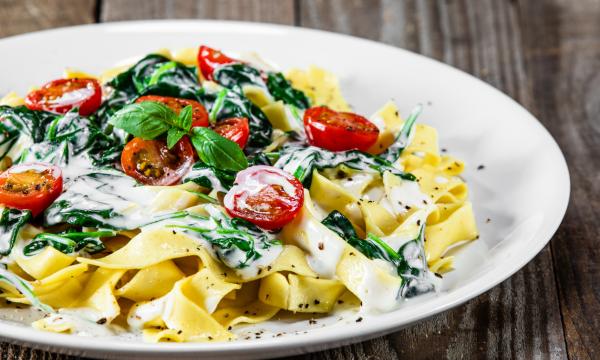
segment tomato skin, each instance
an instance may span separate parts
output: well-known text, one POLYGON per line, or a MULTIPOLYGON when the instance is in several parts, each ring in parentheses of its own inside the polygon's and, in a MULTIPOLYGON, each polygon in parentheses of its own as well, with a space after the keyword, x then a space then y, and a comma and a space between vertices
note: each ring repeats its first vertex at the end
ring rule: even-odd
POLYGON ((172 97, 151 95, 147 95, 139 98, 134 102, 138 103, 146 101, 158 102, 166 105, 178 115, 182 109, 189 105, 192 106, 192 127, 208 127, 209 125, 208 114, 204 106, 200 103, 196 101, 188 99, 172 97))
POLYGON ((184 137, 170 150, 168 149, 165 141, 161 140, 145 140, 136 137, 126 144, 121 155, 121 165, 125 173, 135 179, 142 184, 162 186, 177 184, 181 179, 190 169, 194 161, 194 150, 188 138, 184 137))
POLYGON ((28 164, 19 164, 12 167, 0 174, 0 203, 8 207, 31 211, 33 216, 35 216, 42 212, 61 194, 63 186, 62 172, 60 168, 54 165, 39 163, 32 163, 28 164))
POLYGON ((232 141, 237 143, 242 149, 246 146, 249 136, 249 123, 247 118, 228 118, 217 123, 214 129, 218 134, 232 141))
POLYGON ((235 180, 235 184, 224 197, 224 205, 229 215, 247 220, 260 227, 267 230, 274 230, 282 227, 293 220, 302 208, 304 199, 304 189, 301 183, 290 174, 271 166, 258 165, 246 169, 238 173, 235 180))
POLYGON ((344 151, 356 149, 362 151, 366 151, 376 142, 379 135, 379 130, 375 125, 365 118, 356 114, 345 112, 337 112, 324 106, 310 108, 305 111, 303 120, 309 144, 333 151, 344 151))
POLYGON ((200 45, 198 53, 197 58, 199 68, 204 78, 208 80, 212 80, 214 70, 221 65, 239 62, 238 60, 229 57, 225 55, 220 51, 209 47, 204 45, 200 45))
POLYGON ((63 114, 75 107, 79 107, 79 114, 83 116, 87 116, 95 112, 101 104, 102 98, 102 91, 99 83, 96 79, 82 78, 76 78, 72 79, 60 79, 54 80, 44 85, 39 89, 31 91, 25 98, 26 107, 32 110, 42 110, 56 113, 63 114))

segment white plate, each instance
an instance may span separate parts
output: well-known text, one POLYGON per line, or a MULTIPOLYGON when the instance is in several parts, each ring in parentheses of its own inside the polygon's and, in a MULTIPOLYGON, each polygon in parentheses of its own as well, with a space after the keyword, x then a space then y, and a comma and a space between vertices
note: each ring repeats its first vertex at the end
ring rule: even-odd
POLYGON ((437 295, 410 302, 396 312, 368 317, 358 323, 353 320, 325 327, 310 325, 305 321, 282 325, 287 329, 301 329, 298 334, 224 343, 151 344, 45 333, 3 321, 0 325, 0 336, 34 346, 92 356, 154 358, 158 357, 244 358, 269 357, 320 350, 363 340, 391 332, 456 306, 480 294, 506 279, 532 259, 550 239, 562 220, 569 198, 569 175, 563 155, 552 137, 536 119, 513 100, 481 81, 451 67, 410 52, 366 40, 325 32, 280 26, 218 21, 145 21, 82 26, 35 33, 0 40, 0 95, 12 89, 23 94, 31 87, 61 76, 63 69, 67 66, 98 73, 123 59, 146 54, 160 48, 174 49, 205 44, 231 51, 255 51, 284 68, 314 64, 338 73, 345 94, 357 112, 369 115, 390 98, 395 99, 405 116, 416 103, 426 104, 421 120, 439 130, 441 147, 467 162, 466 175, 482 238, 458 251, 457 270, 445 278, 443 291, 437 295), (482 163, 486 169, 475 170, 482 163))

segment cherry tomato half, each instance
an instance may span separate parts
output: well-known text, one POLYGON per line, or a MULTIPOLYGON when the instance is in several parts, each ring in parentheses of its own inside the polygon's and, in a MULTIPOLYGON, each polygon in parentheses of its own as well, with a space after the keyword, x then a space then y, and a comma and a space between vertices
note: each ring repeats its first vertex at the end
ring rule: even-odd
POLYGON ((357 149, 363 151, 367 151, 377 140, 379 134, 379 130, 375 125, 365 118, 356 114, 345 112, 337 112, 324 106, 308 108, 304 114, 304 124, 309 144, 333 151, 343 151, 357 149))
POLYGON ((31 211, 33 216, 35 216, 42 212, 61 194, 63 185, 62 173, 60 168, 53 165, 41 163, 33 163, 29 164, 20 164, 12 167, 0 174, 0 203, 8 207, 31 211))
POLYGON ((215 125, 214 131, 220 135, 236 143, 243 149, 247 143, 249 136, 249 124, 247 118, 230 118, 221 121, 215 125))
POLYGON ((136 101, 136 103, 147 101, 159 102, 166 105, 176 113, 179 114, 182 109, 189 105, 192 105, 192 127, 200 126, 205 127, 209 126, 208 114, 203 105, 196 101, 187 99, 172 97, 149 95, 140 97, 136 101))
POLYGON ((220 51, 209 47, 204 45, 199 47, 197 58, 199 68, 204 78, 208 80, 212 80, 214 78, 212 76, 215 69, 220 65, 239 62, 238 60, 229 57, 225 55, 220 51))
POLYGON ((138 182, 149 185, 172 185, 178 183, 181 179, 190 169, 194 161, 194 151, 190 142, 187 137, 182 138, 173 148, 169 150, 164 140, 145 140, 136 137, 126 144, 121 155, 121 164, 123 169, 126 174, 136 179, 138 182))
POLYGON ((224 197, 224 205, 228 213, 232 216, 247 220, 262 228, 269 230, 279 229, 294 219, 303 206, 304 196, 304 190, 302 184, 290 174, 272 166, 257 165, 246 169, 238 173, 235 180, 235 184, 224 197))
POLYGON ((32 110, 43 110, 56 113, 63 114, 75 107, 79 107, 79 114, 83 116, 89 115, 95 112, 101 104, 102 96, 102 91, 100 85, 97 80, 86 78, 74 78, 72 79, 58 79, 50 82, 44 85, 39 89, 31 92, 26 96, 25 103, 28 108, 32 110))

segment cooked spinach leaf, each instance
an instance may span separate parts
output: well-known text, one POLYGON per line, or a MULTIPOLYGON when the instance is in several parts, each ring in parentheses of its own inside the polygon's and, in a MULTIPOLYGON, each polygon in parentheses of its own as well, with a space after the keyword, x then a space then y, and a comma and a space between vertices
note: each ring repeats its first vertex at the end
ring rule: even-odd
POLYGON ((337 211, 332 211, 322 222, 323 224, 336 233, 343 239, 370 259, 379 259, 387 261, 394 265, 398 274, 402 279, 401 295, 404 297, 411 297, 434 290, 434 286, 428 275, 428 268, 425 255, 424 244, 424 226, 421 227, 417 238, 405 242, 397 251, 392 248, 383 240, 370 232, 365 240, 358 237, 351 223, 344 215, 337 211))
POLYGON ((130 101, 138 96, 151 94, 156 95, 179 97, 191 99, 197 99, 197 93, 200 87, 195 69, 195 67, 188 67, 180 63, 172 61, 166 57, 156 54, 150 54, 139 61, 128 70, 120 74, 107 84, 121 94, 126 94, 130 101))
POLYGON ((100 170, 79 176, 71 182, 69 187, 43 213, 44 226, 63 224, 117 230, 130 230, 165 219, 185 215, 180 212, 155 215, 147 211, 151 201, 155 194, 152 189, 138 185, 134 179, 116 170, 100 170))
POLYGON ((34 292, 32 287, 27 281, 16 275, 7 269, 5 263, 0 266, 0 281, 4 282, 14 287, 29 300, 30 304, 36 308, 44 312, 50 313, 55 311, 48 305, 40 301, 40 300, 34 292))
POLYGON ((377 172, 381 173, 388 171, 406 180, 413 181, 417 179, 412 174, 401 171, 395 168, 392 163, 380 157, 355 150, 343 152, 334 152, 312 146, 307 147, 294 144, 290 144, 283 147, 279 154, 280 156, 274 166, 278 167, 294 175, 297 179, 301 181, 305 187, 309 188, 312 178, 313 171, 328 168, 334 168, 343 164, 353 169, 370 172, 377 172))
POLYGON ((196 162, 193 166, 190 172, 184 177, 183 182, 191 181, 205 188, 222 192, 227 192, 233 185, 235 179, 236 173, 235 171, 220 169, 210 166, 202 162, 196 162))
POLYGON ((251 85, 261 87, 266 91, 268 90, 261 76, 261 73, 256 69, 246 64, 240 63, 233 64, 228 64, 218 67, 213 74, 213 80, 226 88, 234 91, 243 96, 243 87, 246 85, 251 85))
POLYGON ((66 254, 71 254, 77 251, 84 251, 89 254, 93 254, 104 250, 106 248, 100 238, 105 237, 115 236, 117 232, 110 230, 104 230, 102 231, 80 232, 70 231, 56 234, 50 233, 41 233, 36 235, 29 244, 26 245, 23 250, 24 255, 29 256, 35 255, 49 245, 60 251, 66 254))
POLYGON ((25 149, 15 161, 21 163, 39 161, 55 164, 64 168, 69 165, 75 156, 81 159, 78 166, 87 168, 107 166, 113 166, 120 153, 122 146, 121 140, 112 135, 105 134, 93 119, 80 116, 76 109, 61 116, 57 116, 50 121, 45 128, 44 138, 25 149))
POLYGON ((267 146, 271 141, 272 127, 265 114, 255 105, 249 100, 242 95, 234 91, 230 91, 222 88, 216 89, 204 87, 199 94, 201 101, 207 109, 210 115, 211 121, 217 122, 234 117, 244 117, 248 119, 250 131, 248 143, 246 150, 250 153, 254 152, 258 149, 267 146))
POLYGON ((292 105, 296 108, 304 110, 310 107, 310 101, 306 95, 301 91, 293 88, 288 80, 280 73, 269 73, 267 81, 267 87, 274 99, 282 101, 287 104, 292 105))
POLYGON ((408 146, 410 139, 412 133, 415 125, 416 120, 422 111, 422 106, 418 105, 411 113, 407 119, 404 123, 402 129, 396 137, 394 143, 387 148, 386 151, 378 156, 392 163, 396 162, 400 156, 403 150, 408 146))
POLYGON ((243 269, 262 256, 261 250, 265 250, 273 246, 281 246, 281 242, 275 239, 272 234, 260 229, 246 220, 235 218, 230 218, 217 207, 213 205, 207 205, 205 209, 210 213, 208 217, 201 216, 189 213, 187 217, 179 219, 175 222, 163 221, 164 227, 176 228, 206 241, 211 245, 220 260, 230 268, 243 269))
POLYGON ((29 210, 23 210, 8 208, 3 208, 0 217, 0 255, 8 255, 11 251, 21 228, 33 217, 29 210))
POLYGON ((336 233, 343 239, 370 259, 388 259, 389 255, 383 247, 378 243, 369 238, 364 240, 359 237, 356 232, 350 221, 342 214, 336 210, 328 214, 326 218, 322 220, 323 224, 336 233))

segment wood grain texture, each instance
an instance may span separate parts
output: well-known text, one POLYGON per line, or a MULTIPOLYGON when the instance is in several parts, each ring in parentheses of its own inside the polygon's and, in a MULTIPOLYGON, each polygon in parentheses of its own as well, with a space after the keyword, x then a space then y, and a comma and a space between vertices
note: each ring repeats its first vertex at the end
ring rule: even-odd
MULTIPOLYGON (((557 139, 568 161, 572 179, 572 197, 565 221, 552 241, 530 264, 502 284, 462 306, 394 334, 358 344, 293 358, 302 359, 419 359, 441 358, 595 359, 600 357, 600 287, 597 280, 600 276, 597 218, 600 211, 600 99, 600 0, 239 0, 97 0, 48 0, 38 1, 0 0, 0 37, 47 28, 100 21, 164 18, 201 18, 258 21, 300 25, 356 35, 416 51, 467 71, 507 93, 535 114, 557 139)), ((0 359, 52 359, 63 360, 75 358, 2 343, 0 350, 0 359)))
POLYGON ((153 0, 141 1, 119 0, 103 0, 100 17, 101 21, 173 18, 188 18, 257 21, 292 25, 294 21, 294 0, 246 0, 242 1, 236 0, 153 0))
POLYGON ((91 23, 95 22, 95 18, 96 0, 0 0, 0 37, 4 37, 12 35, 51 28, 91 23))
POLYGON ((600 202, 600 101, 600 2, 591 0, 570 1, 558 0, 551 2, 524 2, 520 4, 524 42, 527 52, 527 67, 532 79, 534 97, 539 102, 538 115, 557 140, 565 155, 570 169, 572 186, 571 201, 564 222, 552 243, 552 250, 559 287, 559 295, 568 350, 571 359, 598 359, 600 355, 600 265, 600 250, 598 246, 600 202))

